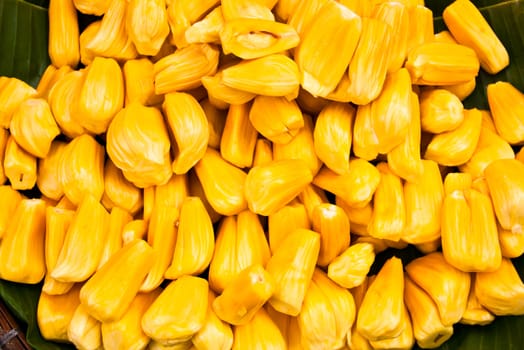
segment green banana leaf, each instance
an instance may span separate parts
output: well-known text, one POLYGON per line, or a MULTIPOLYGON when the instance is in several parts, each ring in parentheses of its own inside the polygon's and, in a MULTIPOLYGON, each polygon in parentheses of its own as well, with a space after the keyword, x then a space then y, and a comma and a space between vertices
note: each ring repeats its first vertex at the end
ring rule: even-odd
MULTIPOLYGON (((24 80, 33 86, 37 85, 41 75, 49 63, 47 51, 47 34, 48 30, 47 9, 49 0, 0 0, 0 75, 14 76, 24 80)), ((487 108, 485 88, 489 83, 500 80, 509 81, 524 92, 524 0, 501 1, 497 0, 473 0, 490 23, 510 53, 511 65, 502 72, 494 76, 481 72, 477 80, 477 89, 464 103, 469 108, 487 108)), ((456 325, 453 337, 438 349, 445 350, 490 350, 497 349, 514 350, 521 349, 524 345, 524 316, 519 317, 498 317, 490 326, 476 327, 456 325)), ((37 350, 49 350, 72 349, 71 346, 44 341, 40 334, 36 320, 36 308, 41 285, 23 285, 0 280, 0 295, 18 320, 23 324, 28 343, 37 350)), ((441 17, 443 9, 452 1, 444 0, 426 0, 426 4, 434 13, 436 30, 446 29, 441 17)), ((399 256, 406 262, 418 255, 417 251, 412 248, 400 251, 391 250, 379 257, 378 262, 393 254, 399 256)), ((513 260, 521 277, 524 278, 524 257, 513 260)))

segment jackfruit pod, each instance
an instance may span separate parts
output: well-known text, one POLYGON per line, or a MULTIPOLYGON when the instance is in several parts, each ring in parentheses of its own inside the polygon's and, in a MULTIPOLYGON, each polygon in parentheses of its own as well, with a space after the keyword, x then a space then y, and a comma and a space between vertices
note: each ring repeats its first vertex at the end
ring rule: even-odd
POLYGON ((135 215, 143 206, 143 198, 142 191, 127 180, 120 169, 116 167, 109 157, 106 161, 104 168, 104 193, 101 201, 108 210, 112 208, 117 207, 124 209, 132 215, 135 215))
POLYGON ((12 188, 16 190, 27 190, 31 189, 35 186, 37 177, 37 159, 32 155, 19 146, 12 135, 10 135, 5 146, 5 152, 3 162, 3 167, 6 178, 7 177, 12 188))
POLYGON ((153 107, 146 107, 136 103, 132 103, 120 111, 113 120, 108 129, 106 146, 108 155, 117 167, 121 169, 126 179, 138 187, 145 187, 164 184, 168 181, 172 174, 170 154, 170 144, 168 132, 164 119, 159 110, 153 107))
POLYGON ((247 104, 234 104, 229 107, 220 143, 220 152, 222 157, 227 161, 240 168, 248 168, 252 166, 254 151, 258 134, 257 131, 250 122, 249 114, 250 106, 247 104))
POLYGON ((222 30, 225 21, 222 12, 222 6, 217 6, 202 19, 194 23, 184 31, 185 41, 189 44, 197 43, 220 44, 220 31, 222 30))
POLYGON ((315 267, 320 247, 320 235, 313 231, 305 229, 295 229, 285 238, 269 260, 266 266, 266 270, 274 278, 276 287, 273 296, 269 299, 269 303, 275 310, 292 316, 296 316, 300 313, 306 292, 309 286, 315 267))
POLYGON ((68 340, 70 342, 78 349, 83 350, 96 350, 103 349, 102 345, 101 324, 98 320, 91 316, 84 305, 80 303, 74 312, 69 324, 67 332, 68 340))
POLYGON ((275 160, 270 163, 251 168, 248 173, 245 182, 245 197, 251 211, 258 214, 266 216, 271 215, 294 199, 313 179, 311 172, 304 161, 296 159, 287 159, 283 160, 275 160))
POLYGON ((185 174, 181 175, 174 175, 170 178, 168 182, 162 185, 154 186, 154 194, 153 211, 157 209, 157 207, 164 206, 172 207, 178 211, 177 215, 184 201, 189 195, 189 191, 188 176, 185 174))
MULTIPOLYGON (((5 152, 8 140, 10 135, 9 136, 9 131, 6 129, 0 128, 0 185, 4 185, 7 180, 7 178, 4 169, 4 162, 5 152)), ((1 233, 0 234, 0 239, 1 237, 1 233)), ((1 231, 1 227, 0 230, 1 231)))
POLYGON ((184 174, 200 160, 203 156, 207 147, 209 136, 209 128, 207 119, 204 111, 196 99, 187 93, 179 92, 165 94, 165 100, 163 104, 163 110, 166 117, 170 132, 174 139, 172 143, 175 147, 175 156, 172 165, 173 170, 175 174, 184 174))
POLYGON ((141 320, 144 313, 161 292, 161 289, 157 289, 149 293, 141 293, 137 294, 126 311, 120 319, 112 322, 105 322, 101 324, 101 328, 102 340, 104 349, 111 350, 117 350, 132 349, 136 350, 145 349, 151 340, 143 331, 141 327, 141 320))
POLYGON ((329 102, 329 100, 321 97, 316 97, 312 95, 307 91, 302 88, 299 88, 299 93, 296 99, 297 102, 302 111, 306 113, 310 113, 312 115, 317 115, 329 102))
POLYGON ((480 67, 479 60, 474 50, 469 47, 458 44, 438 42, 427 42, 411 50, 408 54, 405 66, 410 73, 413 84, 420 85, 424 85, 445 86, 469 82, 477 76, 480 67))
POLYGON ((431 140, 425 151, 424 158, 436 161, 438 164, 446 166, 456 166, 461 165, 470 160, 476 149, 480 135, 482 120, 482 115, 478 109, 469 109, 464 111, 464 120, 458 127, 453 130, 435 135, 431 140))
POLYGON ((61 67, 67 65, 74 68, 78 65, 80 59, 79 44, 79 32, 76 8, 74 5, 74 0, 53 0, 49 2, 48 16, 49 14, 49 25, 48 50, 50 59, 53 65, 57 67, 61 67))
POLYGON ((368 224, 351 223, 351 233, 357 235, 355 242, 368 242, 374 245, 376 252, 381 252, 389 247, 385 244, 385 240, 373 237, 369 235, 368 224))
POLYGON ((298 228, 310 229, 311 225, 305 205, 296 200, 294 200, 272 214, 268 216, 268 235, 271 252, 275 252, 287 235, 291 232, 298 228))
POLYGON ((205 194, 201 184, 194 172, 190 172, 188 177, 189 187, 189 195, 200 198, 213 224, 219 221, 222 217, 222 215, 216 212, 211 206, 205 194))
POLYGON ((14 215, 19 204, 23 198, 22 194, 14 189, 8 185, 2 185, 0 188, 0 238, 2 240, 6 233, 14 215))
POLYGON ((435 303, 429 295, 412 281, 409 277, 405 276, 404 298, 412 323, 414 336, 419 347, 424 348, 434 348, 438 347, 450 338, 453 333, 453 325, 444 325, 441 320, 438 309, 435 303))
POLYGON ((296 62, 284 54, 274 54, 251 60, 246 60, 223 69, 222 74, 222 84, 228 87, 244 91, 250 93, 268 96, 284 96, 290 100, 296 98, 299 89, 300 81, 299 69, 296 62))
POLYGON ((299 44, 300 39, 298 34, 293 27, 287 24, 269 20, 254 18, 246 18, 244 17, 225 21, 224 25, 219 34, 224 54, 232 54, 243 59, 253 59, 286 51, 295 47, 299 44))
POLYGON ((469 293, 467 305, 466 309, 460 321, 461 324, 472 325, 486 325, 491 323, 495 319, 494 315, 480 304, 478 299, 475 293, 475 276, 472 276, 472 286, 469 293))
POLYGON ((212 303, 213 310, 220 319, 233 325, 244 325, 250 322, 254 316, 258 311, 271 296, 275 288, 275 284, 271 276, 264 269, 260 264, 255 264, 243 270, 227 285, 222 293, 212 303))
POLYGON ((315 152, 319 159, 330 169, 338 174, 342 174, 349 171, 349 162, 351 150, 352 136, 352 126, 355 113, 355 109, 348 104, 344 104, 335 102, 332 102, 322 109, 317 118, 315 123, 313 136, 315 152))
POLYGON ((394 256, 386 261, 373 281, 369 286, 366 291, 358 311, 356 326, 357 331, 359 332, 370 341, 377 341, 397 337, 402 333, 405 326, 403 319, 405 311, 404 298, 404 274, 401 260, 394 256))
POLYGON ((459 270, 448 263, 441 252, 434 252, 411 261, 405 268, 406 272, 410 279, 428 294, 435 303, 438 309, 443 326, 450 326, 459 321, 466 309, 471 279, 469 273, 459 270))
POLYGON ((175 175, 171 177, 171 178, 165 185, 157 186, 148 186, 143 189, 143 201, 144 203, 142 213, 142 219, 149 222, 153 212, 155 201, 156 193, 159 188, 162 189, 169 186, 170 181, 174 181, 179 177, 175 175))
POLYGON ((224 217, 221 222, 218 231, 213 258, 212 258, 209 270, 209 282, 212 289, 219 293, 223 291, 226 286, 230 284, 233 280, 240 272, 253 265, 258 265, 265 266, 270 258, 270 252, 267 240, 265 236, 263 228, 256 214, 246 210, 235 216, 224 217))
POLYGON ((122 245, 126 245, 137 239, 146 239, 147 232, 148 228, 148 221, 141 219, 134 219, 125 224, 122 229, 122 245))
POLYGON ((227 108, 229 104, 243 104, 248 102, 256 96, 255 93, 245 91, 227 86, 223 81, 223 76, 222 71, 220 71, 212 76, 206 76, 201 79, 202 84, 207 90, 210 101, 216 108, 225 109, 227 108))
POLYGON ((305 295, 302 309, 297 319, 302 337, 301 342, 304 349, 313 349, 325 346, 326 348, 337 349, 342 347, 346 341, 346 337, 351 328, 355 319, 355 303, 353 297, 349 291, 339 286, 333 282, 319 269, 315 269, 311 282, 305 295))
POLYGON ((424 90, 420 95, 420 121, 422 130, 430 133, 439 134, 445 132, 454 130, 461 125, 464 119, 464 108, 462 103, 456 95, 446 89, 440 88, 424 90))
POLYGON ((524 220, 524 207, 521 205, 524 194, 524 182, 521 175, 524 170, 524 164, 516 159, 502 159, 492 161, 485 169, 484 174, 488 185, 496 216, 502 228, 511 232, 520 234, 523 232, 524 220))
POLYGON ((408 126, 407 134, 404 140, 387 154, 387 161, 390 168, 394 173, 408 182, 414 182, 418 181, 424 170, 424 166, 421 160, 420 146, 421 142, 420 113, 418 95, 412 91, 411 96, 411 117, 408 126))
POLYGON ((87 14, 91 14, 96 16, 100 16, 104 14, 110 6, 111 0, 73 0, 76 9, 82 13, 87 14))
POLYGON ((48 102, 57 125, 59 126, 61 132, 71 139, 87 132, 82 125, 78 123, 75 114, 75 108, 80 91, 82 87, 85 76, 85 70, 80 70, 78 71, 72 71, 66 74, 60 79, 56 83, 50 90, 48 98, 48 102))
POLYGON ((219 50, 213 46, 206 44, 191 44, 189 46, 175 50, 175 52, 164 57, 154 64, 155 84, 155 93, 159 95, 171 92, 192 89, 201 86, 201 78, 207 76, 216 74, 219 58, 219 50))
POLYGON ((100 28, 101 24, 101 20, 91 22, 85 29, 84 29, 80 35, 79 39, 80 51, 80 62, 85 66, 89 65, 93 60, 96 55, 95 52, 87 47, 93 39, 97 34, 100 28))
POLYGON ((133 102, 138 102, 143 105, 150 106, 159 104, 163 101, 163 97, 155 94, 154 79, 154 70, 153 62, 146 58, 128 60, 123 64, 122 71, 124 76, 125 88, 125 97, 124 101, 126 106, 133 102))
MULTIPOLYGON (((67 74, 74 70, 71 67, 66 65, 59 68, 57 68, 51 64, 47 66, 39 81, 36 89, 37 91, 37 96, 46 100, 48 100, 48 94, 55 84, 67 74)), ((0 81, 0 90, 2 84, 0 81)))
POLYGON ((443 12, 443 19, 455 39, 461 44, 471 47, 476 53, 479 58, 482 68, 490 74, 496 74, 509 65, 509 56, 504 46, 482 14, 476 6, 468 0, 458 0, 447 6, 443 12))
POLYGON ((466 98, 472 94, 476 87, 476 79, 474 78, 466 82, 452 85, 447 85, 442 86, 442 88, 447 90, 458 97, 461 101, 465 100, 466 98))
POLYGON ((73 286, 73 282, 61 282, 54 279, 50 276, 50 273, 55 267, 61 251, 67 231, 71 223, 74 216, 74 210, 62 209, 50 206, 46 208, 45 217, 45 231, 44 250, 46 269, 47 273, 42 287, 42 291, 49 295, 58 295, 67 293, 73 286))
POLYGON ((22 199, 17 205, 12 217, 9 225, 3 237, 0 247, 0 277, 5 280, 19 283, 34 284, 40 282, 44 277, 46 269, 44 253, 45 247, 45 215, 46 205, 44 201, 40 199, 22 199))
POLYGON ((313 179, 313 183, 319 187, 338 196, 349 205, 355 207, 364 207, 370 202, 381 180, 380 171, 373 165, 364 159, 354 158, 349 161, 349 170, 340 176, 324 166, 313 179))
POLYGON ((144 1, 138 0, 132 0, 127 3, 125 25, 127 34, 134 44, 139 54, 153 56, 158 53, 163 43, 166 39, 170 31, 165 0, 144 1))
POLYGON ((227 112, 224 110, 219 109, 211 103, 209 97, 199 102, 202 108, 207 119, 208 125, 209 134, 208 139, 208 146, 218 150, 220 146, 220 142, 224 128, 227 112))
POLYGON ((202 158, 194 167, 197 176, 203 188, 207 199, 215 211, 224 215, 233 215, 239 213, 248 207, 244 190, 247 174, 243 171, 222 158, 219 152, 211 148, 207 148, 206 152, 202 158), (217 177, 217 174, 222 175, 217 177))
POLYGON ((367 225, 371 219, 373 211, 373 206, 371 202, 362 207, 354 207, 347 204, 340 196, 336 196, 335 201, 336 205, 340 206, 345 212, 349 219, 350 223, 360 225, 367 225))
POLYGON ((136 240, 121 248, 114 254, 107 261, 83 286, 80 292, 80 298, 81 302, 86 308, 90 315, 102 322, 112 322, 121 318, 129 307, 138 292, 142 282, 151 269, 155 257, 153 248, 142 240, 136 240))
POLYGON ((2 85, 0 91, 0 126, 6 129, 9 128, 12 117, 14 113, 22 102, 37 95, 37 90, 23 81, 17 78, 12 77, 7 79, 2 85))
POLYGON ((314 175, 318 172, 322 164, 315 151, 314 138, 314 124, 311 116, 306 114, 302 115, 303 123, 303 127, 300 128, 289 142, 285 143, 273 143, 273 160, 287 160, 291 159, 302 160, 306 163, 311 173, 314 175))
POLYGON ((346 72, 338 83, 335 89, 325 96, 324 100, 343 103, 347 103, 351 102, 351 96, 349 92, 350 84, 351 84, 350 79, 347 72, 346 72))
POLYGON ((371 103, 366 105, 361 105, 357 107, 353 129, 352 149, 356 157, 369 161, 376 159, 379 152, 379 141, 372 122, 372 114, 371 103))
POLYGON ((233 334, 233 340, 234 338, 232 349, 235 350, 254 350, 263 347, 271 349, 280 350, 287 349, 286 341, 278 328, 265 310, 261 307, 248 324, 234 327, 233 334))
POLYGON ((185 275, 198 275, 204 271, 208 266, 212 258, 214 249, 214 233, 211 220, 208 213, 199 197, 187 197, 184 200, 180 209, 180 215, 178 221, 178 229, 174 252, 171 264, 166 271, 164 276, 169 279, 175 279, 185 275))
POLYGON ((123 0, 112 0, 109 5, 106 12, 95 29, 93 28, 82 38, 83 32, 80 37, 81 59, 83 59, 82 50, 87 54, 87 61, 92 54, 93 60, 96 56, 109 57, 121 60, 133 59, 137 57, 138 53, 131 39, 128 34, 126 27, 126 12, 130 2, 123 0), (86 44, 81 44, 83 40, 86 44), (81 49, 84 45, 84 50, 81 49))
POLYGON ((362 32, 358 45, 349 65, 348 76, 350 84, 347 90, 350 97, 350 101, 358 105, 366 105, 378 97, 383 87, 390 59, 390 52, 391 46, 396 39, 393 34, 392 27, 385 22, 381 20, 373 18, 362 18, 362 32))
POLYGON ((175 1, 171 0, 166 0, 169 25, 171 33, 169 40, 172 44, 179 48, 187 46, 188 44, 185 37, 186 30, 194 23, 200 19, 220 2, 217 0, 208 0, 195 2, 190 0, 175 1))
POLYGON ((216 297, 214 293, 210 290, 208 293, 208 308, 204 325, 202 327, 192 338, 193 347, 198 350, 209 350, 214 349, 223 350, 227 350, 231 349, 233 342, 233 333, 229 324, 221 320, 215 313, 212 307, 212 305, 216 297))
POLYGON ((510 144, 521 144, 524 140, 524 124, 522 121, 522 116, 524 112, 524 96, 512 83, 499 81, 488 85, 487 90, 487 96, 492 117, 498 134, 510 144))
POLYGON ((73 203, 65 196, 64 196, 56 203, 55 207, 61 209, 66 209, 75 211, 77 207, 74 203, 73 203))
POLYGON ((346 71, 357 46, 362 28, 361 18, 343 5, 333 1, 326 1, 312 19, 308 28, 303 34, 300 42, 295 52, 295 59, 300 71, 300 81, 303 88, 315 96, 325 97, 334 90, 346 71), (324 47, 322 56, 317 54, 319 47, 324 47), (327 36, 330 40, 326 41, 327 36))
POLYGON ((39 296, 36 313, 36 319, 39 330, 43 338, 50 341, 63 342, 68 342, 68 328, 76 309, 80 305, 79 294, 81 285, 76 283, 69 291, 64 294, 58 295, 51 295, 42 291, 39 296))
POLYGON ((55 279, 64 282, 82 282, 89 278, 96 270, 102 255, 109 222, 109 215, 105 209, 95 197, 90 194, 86 194, 80 203, 70 224, 64 238, 63 244, 54 269, 50 271, 50 276, 55 279))
POLYGON ((274 9, 276 17, 280 20, 284 22, 287 22, 290 17, 294 14, 301 2, 302 1, 294 0, 279 0, 276 4, 274 9))
POLYGON ((312 229, 320 234, 320 248, 317 265, 322 266, 326 266, 342 252, 349 247, 350 239, 350 221, 342 208, 335 205, 326 203, 318 205, 313 211, 312 220, 312 229))
POLYGON ((99 134, 106 132, 110 123, 117 113, 122 109, 124 101, 124 83, 122 71, 117 62, 111 58, 96 57, 93 61, 87 68, 82 86, 79 90, 77 98, 74 119, 83 127, 92 133, 99 134))
POLYGON ((67 198, 77 206, 87 194, 92 195, 96 200, 100 200, 104 192, 104 149, 91 135, 84 134, 75 138, 69 142, 63 151, 58 170, 58 176, 59 182, 67 198))
POLYGON ((485 168, 494 160, 499 159, 515 159, 515 153, 509 143, 488 127, 486 127, 483 121, 478 143, 476 149, 468 162, 459 167, 460 171, 470 173, 475 178, 483 178, 485 168))
POLYGON ((253 166, 264 165, 269 163, 273 161, 272 143, 268 140, 264 138, 259 138, 256 143, 253 158, 253 166))
POLYGON ((524 253, 524 236, 520 233, 514 233, 509 230, 504 230, 497 221, 497 225, 499 236, 499 242, 501 250, 502 256, 506 258, 514 258, 518 257, 524 253))
POLYGON ((140 292, 150 292, 158 287, 164 280, 164 275, 171 262, 174 252, 175 244, 177 237, 177 230, 176 223, 179 217, 179 207, 171 203, 157 204, 154 207, 148 226, 147 233, 147 241, 153 249, 155 253, 155 258, 152 267, 140 287, 140 292))
POLYGON ((265 1, 253 0, 225 0, 221 2, 223 15, 226 22, 244 18, 251 19, 261 19, 273 21, 275 20, 274 16, 271 11, 271 7, 267 6, 268 5, 265 1))
POLYGON ((61 162, 61 158, 67 145, 65 142, 59 141, 52 141, 49 151, 46 157, 39 160, 38 162, 38 166, 36 183, 41 193, 47 197, 56 200, 61 199, 64 194, 64 191, 58 177, 61 162))
POLYGON ((383 239, 388 239, 394 241, 398 241, 403 235, 406 224, 406 202, 401 179, 391 171, 387 163, 381 162, 376 167, 380 174, 380 181, 374 193, 373 204, 373 214, 371 220, 368 225, 369 234, 373 237, 383 239))
POLYGON ((271 319, 279 329, 286 342, 287 348, 289 350, 299 350, 303 349, 301 342, 301 335, 298 323, 297 317, 292 317, 277 311, 269 304, 266 304, 265 310, 271 319))
POLYGON ((103 251, 97 270, 101 269, 107 261, 123 247, 123 240, 122 235, 123 229, 127 223, 129 223, 133 218, 130 213, 123 209, 119 207, 113 207, 110 211, 109 217, 108 228, 106 235, 106 240, 103 251))
POLYGON ((409 33, 407 41, 407 52, 420 45, 429 42, 434 41, 434 31, 433 12, 422 4, 415 4, 417 5, 407 7, 409 19, 408 22, 408 33, 409 33))
POLYGON ((304 189, 298 196, 299 201, 305 206, 308 218, 311 222, 313 216, 313 212, 316 206, 323 203, 329 203, 326 193, 324 190, 312 184, 308 184, 304 189))
POLYGON ((25 150, 36 157, 43 158, 47 156, 53 139, 61 133, 51 112, 49 105, 46 100, 38 98, 29 98, 21 103, 17 109, 13 114, 9 129, 16 142, 25 150))
POLYGON ((249 119, 254 128, 263 136, 275 144, 286 144, 293 140, 304 126, 304 118, 298 104, 293 100, 289 100, 284 97, 275 97, 258 95, 254 100, 249 111, 249 119))
POLYGON ((169 283, 167 286, 149 307, 143 316, 141 322, 144 332, 150 337, 156 341, 166 345, 172 345, 190 340, 205 324, 208 307, 208 282, 202 278, 191 276, 183 276, 178 279, 169 283))
POLYGON ((412 93, 410 78, 407 70, 402 68, 386 76, 383 88, 380 94, 371 104, 371 123, 378 141, 378 152, 384 154, 388 153, 395 147, 402 143, 406 137, 412 117, 412 103, 411 99, 412 93))
POLYGON ((398 349, 399 350, 408 350, 412 349, 415 342, 415 340, 413 332, 413 328, 409 314, 406 307, 404 305, 403 311, 401 315, 402 330, 399 336, 380 340, 370 341, 370 345, 371 345, 373 349, 382 350, 398 349))
POLYGON ((439 238, 441 229, 441 210, 444 199, 444 187, 440 171, 436 162, 428 160, 422 160, 423 170, 418 182, 406 182, 403 188, 406 213, 406 223, 401 237, 403 241, 413 244, 419 244, 431 242, 439 238))
MULTIPOLYGON (((449 263, 458 268, 465 271, 483 271, 496 269, 500 263, 500 250, 498 243, 497 231, 494 214, 489 201, 489 197, 474 190, 462 189, 458 188, 447 194, 443 204, 442 233, 442 243, 444 256, 449 263), (489 216, 484 218, 484 214, 489 216), (482 218, 479 217, 482 212, 482 218)), ((446 181, 453 178, 448 174, 446 181)))
POLYGON ((368 339, 367 339, 361 334, 356 330, 356 326, 353 326, 352 330, 348 333, 347 349, 352 350, 371 350, 373 349, 368 339))
MULTIPOLYGON (((350 291, 353 296, 355 302, 355 306, 357 311, 358 312, 362 304, 362 302, 366 294, 367 290, 371 284, 377 276, 377 274, 369 276, 365 276, 361 284, 355 287, 350 289, 350 291)), ((355 331, 356 329, 356 323, 353 328, 355 331)))
POLYGON ((456 44, 457 42, 449 30, 442 30, 440 31, 435 33, 433 39, 434 42, 447 43, 451 43, 456 44))
MULTIPOLYGON (((285 0, 283 5, 289 12, 288 16, 287 23, 294 27, 302 39, 305 34, 309 27, 310 28, 313 21, 315 19, 323 5, 329 1, 327 0, 317 0, 297 1, 295 4, 291 3, 293 0, 289 1, 285 0)), ((277 3, 277 8, 279 6, 277 3)))
POLYGON ((511 260, 503 258, 500 266, 497 270, 490 272, 480 272, 476 274, 473 288, 479 303, 488 310, 497 316, 508 315, 522 315, 524 312, 523 293, 524 295, 524 285, 516 269, 511 260))
POLYGON ((379 3, 373 8, 371 17, 384 22, 390 26, 390 30, 394 33, 389 44, 389 55, 387 66, 388 72, 391 73, 398 71, 403 65, 408 53, 408 39, 413 32, 410 31, 410 14, 407 6, 400 2, 385 1, 379 3))
POLYGON ((350 246, 328 264, 327 276, 336 283, 342 287, 349 289, 359 286, 363 283, 375 259, 375 254, 373 245, 369 243, 357 243, 350 246))

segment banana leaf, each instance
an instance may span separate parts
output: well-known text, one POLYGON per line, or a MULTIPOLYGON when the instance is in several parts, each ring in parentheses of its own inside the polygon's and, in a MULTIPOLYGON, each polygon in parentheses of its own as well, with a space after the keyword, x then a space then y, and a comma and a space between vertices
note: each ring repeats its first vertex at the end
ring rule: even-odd
MULTIPOLYGON (((15 76, 35 87, 49 62, 47 51, 47 34, 48 30, 47 9, 49 0, 0 0, 0 75, 15 76)), ((494 76, 481 72, 478 77, 476 91, 464 102, 466 107, 487 108, 485 89, 488 83, 500 80, 509 81, 524 92, 524 0, 501 1, 497 0, 474 0, 510 53, 511 63, 507 69, 494 76)), ((513 350, 522 349, 524 342, 524 316, 518 317, 498 317, 491 325, 480 327, 456 325, 453 337, 438 349, 445 350, 489 350, 498 349, 513 350)), ((37 350, 50 350, 71 349, 71 346, 44 341, 39 332, 36 320, 36 308, 41 285, 23 285, 0 280, 0 296, 5 302, 16 317, 22 322, 28 343, 37 350)), ((443 9, 452 1, 444 0, 426 0, 426 4, 434 13, 436 30, 446 29, 441 17, 443 9)), ((402 258, 405 263, 417 256, 418 252, 413 247, 400 251, 390 250, 378 258, 375 268, 389 256, 396 255, 402 258)), ((524 257, 513 260, 521 277, 524 278, 524 257)))

